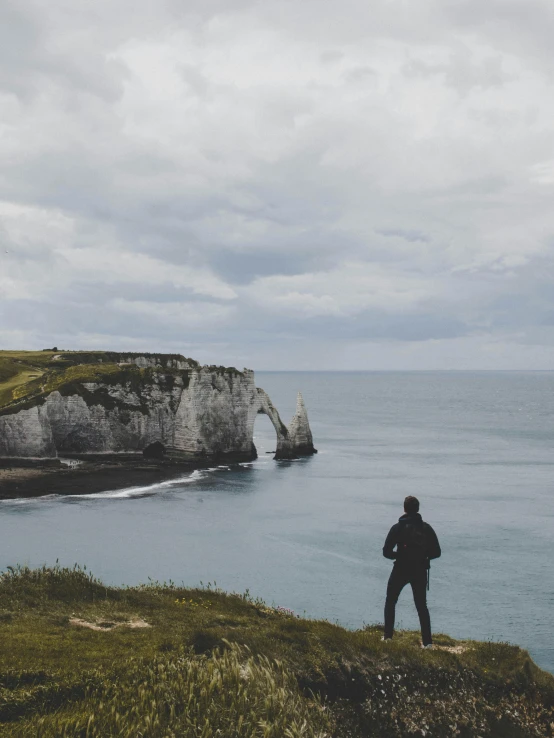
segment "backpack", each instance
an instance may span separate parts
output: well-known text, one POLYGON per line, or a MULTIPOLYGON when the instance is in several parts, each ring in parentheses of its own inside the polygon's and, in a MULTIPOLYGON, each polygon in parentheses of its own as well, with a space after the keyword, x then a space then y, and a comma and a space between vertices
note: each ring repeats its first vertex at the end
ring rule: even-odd
POLYGON ((408 522, 402 527, 398 549, 403 560, 415 563, 422 563, 428 560, 429 540, 426 531, 425 524, 418 525, 408 522))

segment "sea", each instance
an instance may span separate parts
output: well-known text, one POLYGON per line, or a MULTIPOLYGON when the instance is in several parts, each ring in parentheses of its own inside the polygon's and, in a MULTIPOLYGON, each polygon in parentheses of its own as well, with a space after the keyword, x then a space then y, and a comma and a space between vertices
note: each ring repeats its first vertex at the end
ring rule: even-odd
MULTIPOLYGON (((303 392, 318 455, 293 461, 274 461, 275 433, 269 419, 261 414, 256 421, 255 440, 259 455, 256 461, 195 471, 172 483, 79 496, 53 496, 0 502, 0 569, 16 565, 81 565, 110 585, 171 581, 188 586, 211 586, 260 598, 273 605, 290 608, 303 617, 326 619, 352 629, 382 622, 386 586, 392 563, 381 556, 386 534, 402 513, 405 495, 418 496, 423 518, 435 528, 444 554, 432 564, 428 597, 433 629, 460 639, 511 642, 527 649, 540 667, 554 672, 554 372, 451 372, 258 372, 255 381, 268 392, 286 424, 294 414, 297 391, 303 392)), ((419 628, 409 586, 402 592, 397 609, 397 628, 419 628)))

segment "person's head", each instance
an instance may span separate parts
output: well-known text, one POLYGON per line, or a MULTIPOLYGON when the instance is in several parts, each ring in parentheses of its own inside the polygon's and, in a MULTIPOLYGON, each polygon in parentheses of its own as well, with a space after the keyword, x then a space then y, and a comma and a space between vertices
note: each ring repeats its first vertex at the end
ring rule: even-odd
POLYGON ((405 513, 410 514, 414 514, 419 512, 419 508, 420 504, 418 499, 413 496, 407 496, 404 501, 404 509, 405 513))

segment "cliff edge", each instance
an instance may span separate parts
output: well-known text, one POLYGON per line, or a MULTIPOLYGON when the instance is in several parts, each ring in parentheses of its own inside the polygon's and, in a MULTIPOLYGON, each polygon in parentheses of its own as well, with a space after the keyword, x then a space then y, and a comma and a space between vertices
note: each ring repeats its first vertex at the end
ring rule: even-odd
POLYGON ((526 651, 506 643, 459 641, 436 634, 434 650, 422 650, 418 633, 399 631, 392 642, 383 642, 379 625, 350 631, 330 622, 297 617, 290 609, 244 595, 227 594, 215 588, 193 589, 155 583, 135 587, 111 588, 76 566, 70 569, 44 568, 36 570, 15 567, 0 575, 0 655, 3 663, 0 709, 0 736, 12 738, 78 736, 104 738, 108 736, 276 738, 526 738, 552 737, 554 725, 554 677, 536 667, 526 651))
POLYGON ((253 370, 199 365, 196 361, 177 354, 146 354, 107 352, 58 352, 54 350, 38 352, 0 351, 0 457, 19 458, 54 458, 59 455, 116 454, 142 453, 154 448, 184 460, 251 460, 257 456, 253 438, 255 418, 260 413, 266 413, 275 427, 277 442, 276 458, 284 459, 316 453, 306 412, 300 394, 295 415, 288 428, 282 421, 277 410, 264 390, 256 387, 253 370))

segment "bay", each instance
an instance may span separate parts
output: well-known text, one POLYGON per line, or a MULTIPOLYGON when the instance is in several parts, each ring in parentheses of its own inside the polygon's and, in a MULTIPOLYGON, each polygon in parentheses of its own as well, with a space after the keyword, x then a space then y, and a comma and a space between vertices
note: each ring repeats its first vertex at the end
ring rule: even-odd
MULTIPOLYGON (((245 592, 311 617, 324 618, 352 628, 382 621, 384 596, 391 563, 381 556, 385 535, 402 512, 403 498, 410 493, 420 498, 422 516, 436 529, 444 555, 432 565, 429 599, 433 630, 461 638, 508 641, 528 649, 538 664, 554 673, 554 649, 551 636, 554 625, 554 573, 551 553, 554 535, 554 372, 266 372, 257 374, 257 384, 267 391, 287 424, 294 413, 297 390, 303 392, 318 454, 305 460, 275 462, 267 452, 275 449, 275 434, 267 417, 259 416, 254 434, 260 457, 253 463, 204 469, 171 484, 90 495, 6 501, 0 504, 0 566, 80 563, 109 584, 135 584, 153 579, 192 586, 210 582, 230 591, 245 592)), ((409 588, 403 592, 397 610, 397 627, 417 629, 418 623, 409 588)))

